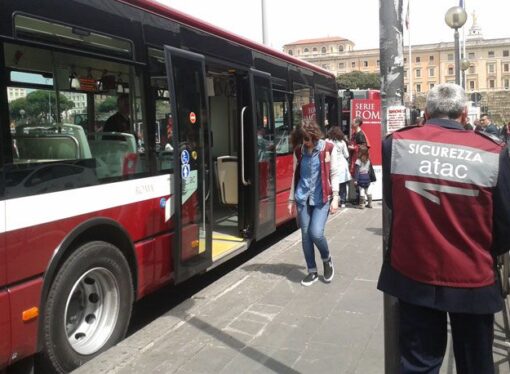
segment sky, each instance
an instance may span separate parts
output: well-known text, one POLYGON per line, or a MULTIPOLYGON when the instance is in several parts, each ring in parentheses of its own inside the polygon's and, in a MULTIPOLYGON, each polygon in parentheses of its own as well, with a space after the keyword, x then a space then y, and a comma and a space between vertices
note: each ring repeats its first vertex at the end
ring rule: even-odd
MULTIPOLYGON (((355 43, 355 49, 379 48, 379 0, 314 0, 310 1, 296 0, 266 0, 269 46, 282 51, 282 45, 303 39, 337 36, 349 39, 355 43)), ((157 1, 227 30, 255 41, 262 42, 261 0, 157 0, 157 1)), ((412 44, 421 44, 453 41, 453 31, 444 23, 444 15, 449 8, 460 3, 456 0, 410 0, 410 27, 412 44)), ((510 0, 465 0, 465 6, 469 16, 465 28, 466 35, 472 23, 472 11, 476 10, 477 22, 481 27, 484 39, 510 37, 510 29, 507 25, 509 21, 510 7, 510 0)), ((405 34, 405 44, 407 45, 407 34, 405 34)))

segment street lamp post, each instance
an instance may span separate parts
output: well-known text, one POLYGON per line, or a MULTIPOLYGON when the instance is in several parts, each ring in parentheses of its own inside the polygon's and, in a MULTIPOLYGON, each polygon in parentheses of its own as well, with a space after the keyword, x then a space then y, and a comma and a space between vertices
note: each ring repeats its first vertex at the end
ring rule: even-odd
POLYGON ((462 86, 465 90, 467 88, 466 77, 466 71, 470 66, 470 62, 468 59, 464 58, 462 58, 460 62, 460 68, 462 71, 463 73, 462 86))
POLYGON ((445 21, 447 25, 451 28, 455 30, 454 34, 455 56, 455 80, 456 84, 460 85, 460 72, 459 35, 458 29, 462 27, 465 23, 467 19, 467 14, 463 7, 458 6, 454 6, 447 11, 445 17, 445 21))

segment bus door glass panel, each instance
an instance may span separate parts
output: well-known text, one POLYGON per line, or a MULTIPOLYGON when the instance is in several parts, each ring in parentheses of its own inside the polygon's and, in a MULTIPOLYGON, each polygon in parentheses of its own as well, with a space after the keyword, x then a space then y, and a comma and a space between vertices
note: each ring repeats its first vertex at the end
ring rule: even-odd
POLYGON ((293 88, 292 115, 293 128, 299 127, 308 122, 316 120, 316 110, 315 105, 313 101, 313 91, 310 87, 306 86, 296 83, 294 83, 293 88))
POLYGON ((6 224, 5 220, 6 216, 5 205, 5 201, 0 201, 0 330, 2 337, 0 340, 0 367, 4 366, 10 358, 10 344, 11 340, 10 335, 10 310, 8 293, 5 287, 7 280, 7 274, 5 250, 5 234, 6 224))
POLYGON ((290 134, 291 130, 288 94, 284 92, 273 90, 273 105, 274 111, 275 143, 276 153, 280 155, 291 153, 292 149, 290 142, 290 134))
POLYGON ((275 159, 276 151, 272 93, 270 76, 259 72, 252 72, 253 91, 253 121, 256 132, 256 145, 257 157, 255 158, 256 166, 255 170, 257 174, 255 180, 256 185, 255 192, 257 196, 256 200, 258 204, 256 218, 256 239, 259 239, 275 231, 275 196, 276 192, 275 183, 275 159))
POLYGON ((205 65, 203 56, 169 47, 165 47, 165 56, 167 68, 168 84, 172 106, 176 110, 173 119, 173 141, 174 163, 173 188, 175 199, 175 218, 177 229, 173 245, 174 274, 176 283, 182 281, 208 268, 212 263, 212 249, 210 220, 212 209, 212 198, 210 194, 210 153, 208 121, 206 116, 208 112, 205 88, 205 65))
POLYGON ((330 96, 326 96, 325 99, 325 114, 326 126, 329 127, 334 126, 338 126, 339 124, 339 100, 335 97, 330 96))

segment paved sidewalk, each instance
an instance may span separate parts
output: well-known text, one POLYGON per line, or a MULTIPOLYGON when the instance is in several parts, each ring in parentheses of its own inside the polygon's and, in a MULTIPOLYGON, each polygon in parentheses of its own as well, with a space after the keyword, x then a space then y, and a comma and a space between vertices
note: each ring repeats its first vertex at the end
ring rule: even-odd
MULTIPOLYGON (((111 349, 80 368, 74 373, 180 373, 333 373, 380 374, 384 372, 384 354, 382 294, 375 289, 381 263, 382 253, 381 207, 377 203, 375 209, 347 209, 329 218, 326 231, 335 266, 335 277, 331 285, 320 281, 309 287, 299 285, 306 272, 301 248, 300 231, 295 232, 262 253, 220 279, 111 349)), ((503 344, 506 335, 502 332, 503 320, 498 317, 494 357, 500 373, 510 373, 507 352, 503 344)), ((441 373, 455 373, 450 344, 441 373)))

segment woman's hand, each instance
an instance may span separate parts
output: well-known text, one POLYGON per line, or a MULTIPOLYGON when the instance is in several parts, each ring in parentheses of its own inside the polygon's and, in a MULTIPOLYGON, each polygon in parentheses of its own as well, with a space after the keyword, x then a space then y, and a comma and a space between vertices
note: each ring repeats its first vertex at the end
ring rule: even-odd
POLYGON ((338 210, 339 202, 339 197, 338 195, 334 195, 332 200, 331 202, 330 209, 330 213, 333 214, 338 210))
POLYGON ((288 212, 290 216, 293 216, 295 211, 295 203, 293 201, 289 201, 288 204, 288 212))

